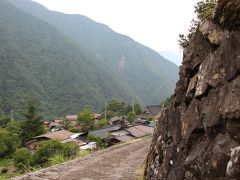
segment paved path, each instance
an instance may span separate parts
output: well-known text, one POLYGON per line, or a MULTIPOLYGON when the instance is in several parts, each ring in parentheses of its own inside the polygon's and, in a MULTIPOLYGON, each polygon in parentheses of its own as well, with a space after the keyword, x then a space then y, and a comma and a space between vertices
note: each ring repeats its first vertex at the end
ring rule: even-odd
POLYGON ((56 166, 45 169, 40 171, 15 178, 15 180, 136 180, 136 172, 146 158, 147 151, 150 145, 150 139, 140 139, 132 141, 130 144, 121 145, 117 147, 108 148, 108 149, 94 153, 87 157, 83 158, 79 158, 69 162, 56 166))

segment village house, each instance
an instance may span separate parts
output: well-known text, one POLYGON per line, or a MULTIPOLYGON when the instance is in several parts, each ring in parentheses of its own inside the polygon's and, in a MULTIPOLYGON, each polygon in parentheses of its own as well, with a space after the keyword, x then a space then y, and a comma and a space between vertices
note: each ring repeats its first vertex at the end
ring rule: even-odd
POLYGON ((150 106, 146 106, 146 107, 142 114, 143 114, 154 117, 161 113, 162 112, 162 108, 161 105, 154 105, 150 106))
MULTIPOLYGON (((70 120, 71 125, 75 126, 77 123, 78 115, 66 115, 65 117, 69 122, 70 120)), ((101 118, 101 114, 97 113, 94 113, 93 115, 95 122, 99 121, 101 118)))
POLYGON ((105 128, 93 131, 88 132, 95 137, 98 137, 107 142, 109 146, 113 145, 117 143, 124 142, 137 138, 153 134, 153 130, 155 130, 151 127, 146 126, 142 125, 137 125, 129 127, 124 127, 117 125, 112 125, 112 126, 105 128))
POLYGON ((109 121, 110 125, 115 124, 120 124, 122 120, 122 117, 114 116, 115 117, 111 117, 109 121))
POLYGON ((94 119, 96 120, 100 120, 101 118, 101 114, 97 113, 92 114, 94 115, 94 119))
POLYGON ((78 115, 66 115, 65 118, 69 121, 71 125, 75 126, 77 123, 77 121, 78 115))
POLYGON ((143 112, 139 115, 137 117, 137 121, 136 119, 135 124, 138 124, 149 125, 150 121, 153 120, 153 121, 157 120, 160 116, 163 110, 161 106, 162 105, 153 105, 151 106, 146 106, 146 107, 143 112))
POLYGON ((72 142, 78 144, 80 146, 85 144, 87 144, 77 139, 77 136, 73 133, 65 130, 61 130, 59 131, 51 132, 34 137, 34 138, 26 143, 25 146, 32 150, 35 149, 36 144, 42 141, 49 140, 56 140, 62 142, 60 143, 65 143, 72 142))
POLYGON ((109 136, 111 131, 117 130, 121 129, 121 126, 117 125, 112 125, 110 126, 105 128, 92 131, 89 132, 89 134, 95 136, 93 137, 98 137, 102 139, 108 139, 109 136))

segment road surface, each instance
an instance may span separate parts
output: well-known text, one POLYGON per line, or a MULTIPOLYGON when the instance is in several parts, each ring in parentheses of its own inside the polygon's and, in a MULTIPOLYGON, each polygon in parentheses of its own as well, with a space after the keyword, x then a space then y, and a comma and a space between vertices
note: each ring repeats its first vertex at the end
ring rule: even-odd
POLYGON ((96 152, 84 158, 78 158, 69 162, 52 167, 36 172, 14 178, 16 180, 136 180, 137 176, 137 171, 145 160, 150 143, 151 139, 149 138, 140 139, 134 140, 129 143, 117 146, 112 147, 101 151, 96 152))

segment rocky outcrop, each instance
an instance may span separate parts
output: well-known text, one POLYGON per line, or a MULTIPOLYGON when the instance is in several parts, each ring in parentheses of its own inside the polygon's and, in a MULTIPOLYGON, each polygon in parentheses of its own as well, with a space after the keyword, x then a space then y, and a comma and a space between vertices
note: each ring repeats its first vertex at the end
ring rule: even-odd
POLYGON ((183 62, 180 68, 180 79, 176 85, 175 93, 172 98, 172 102, 171 107, 166 110, 159 119, 149 153, 147 159, 145 171, 145 179, 149 180, 164 179, 185 179, 189 180, 200 179, 240 179, 240 141, 240 0, 219 0, 213 13, 212 19, 202 22, 184 49, 183 62))

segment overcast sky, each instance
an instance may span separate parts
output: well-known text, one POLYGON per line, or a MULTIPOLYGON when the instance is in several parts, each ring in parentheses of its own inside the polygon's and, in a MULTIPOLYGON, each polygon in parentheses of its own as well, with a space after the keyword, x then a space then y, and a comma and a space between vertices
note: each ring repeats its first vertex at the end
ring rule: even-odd
POLYGON ((157 51, 161 51, 166 50, 174 52, 176 54, 180 55, 180 49, 177 42, 179 33, 187 32, 191 21, 194 17, 194 5, 200 0, 33 0, 40 3, 47 7, 48 9, 71 14, 79 14, 84 15, 96 21, 107 25, 115 31, 122 34, 129 36, 135 40, 157 51))

